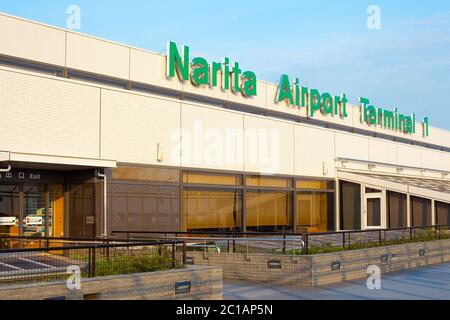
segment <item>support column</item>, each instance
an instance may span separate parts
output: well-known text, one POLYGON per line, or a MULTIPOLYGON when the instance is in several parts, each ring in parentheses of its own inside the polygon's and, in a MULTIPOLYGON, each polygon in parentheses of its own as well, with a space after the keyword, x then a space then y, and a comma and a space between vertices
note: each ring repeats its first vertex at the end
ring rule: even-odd
POLYGON ((411 198, 409 194, 407 194, 407 226, 408 228, 412 227, 412 217, 411 202, 411 198))

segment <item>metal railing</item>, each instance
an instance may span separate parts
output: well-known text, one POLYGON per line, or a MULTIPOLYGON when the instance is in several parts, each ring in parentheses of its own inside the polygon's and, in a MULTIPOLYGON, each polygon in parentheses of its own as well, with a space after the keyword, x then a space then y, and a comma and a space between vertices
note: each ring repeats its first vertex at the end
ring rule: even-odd
MULTIPOLYGON (((290 241, 303 241, 302 254, 306 254, 323 253, 342 250, 350 250, 378 246, 392 245, 418 241, 424 241, 444 239, 450 238, 450 225, 437 225, 433 226, 428 226, 401 228, 345 231, 314 233, 298 233, 282 232, 262 233, 220 232, 162 232, 140 231, 114 231, 113 235, 117 236, 121 235, 131 240, 140 240, 152 238, 173 239, 181 239, 189 242, 196 238, 202 241, 219 241, 218 238, 222 237, 227 243, 226 248, 230 247, 229 242, 234 248, 235 239, 240 239, 240 241, 251 241, 252 238, 260 238, 260 241, 269 241, 272 239, 276 239, 283 243, 290 241)), ((290 252, 289 248, 284 246, 280 246, 282 253, 290 252)), ((227 249, 220 252, 234 252, 227 249)), ((255 239, 254 243, 259 242, 255 239)))
POLYGON ((285 236, 281 238, 265 237, 260 238, 256 237, 234 238, 235 237, 186 237, 182 238, 178 237, 177 239, 181 239, 186 242, 186 252, 197 251, 206 253, 210 252, 219 253, 243 253, 248 255, 252 253, 269 254, 287 254, 295 256, 303 253, 305 243, 302 238, 294 236, 290 237, 285 236))
MULTIPOLYGON (((65 280, 69 277, 68 273, 78 270, 80 276, 90 278, 98 276, 103 276, 147 272, 184 267, 186 258, 186 246, 184 241, 147 241, 120 243, 112 242, 107 244, 99 243, 88 243, 82 244, 71 241, 62 240, 58 242, 50 242, 50 246, 6 249, 0 249, 0 287, 13 284, 65 280)), ((17 238, 8 239, 2 236, 1 240, 19 241, 17 238)), ((20 239, 24 242, 31 239, 20 239)))

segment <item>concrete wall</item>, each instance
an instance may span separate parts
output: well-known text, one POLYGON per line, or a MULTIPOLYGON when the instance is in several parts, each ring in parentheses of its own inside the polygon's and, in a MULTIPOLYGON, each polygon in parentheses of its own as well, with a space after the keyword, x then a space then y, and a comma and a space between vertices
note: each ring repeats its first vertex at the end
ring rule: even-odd
POLYGON ((279 284, 286 284, 300 286, 318 286, 332 284, 347 281, 368 278, 367 269, 370 265, 380 266, 382 273, 386 273, 442 263, 450 261, 450 240, 442 240, 419 243, 413 243, 394 246, 374 248, 325 254, 293 257, 282 255, 254 254, 227 254, 188 252, 187 258, 197 265, 219 266, 223 268, 223 275, 225 280, 238 280, 279 284), (282 269, 268 269, 268 261, 279 261, 282 269), (333 270, 333 265, 340 264, 339 270, 333 270))
POLYGON ((311 259, 307 256, 292 257, 284 255, 252 254, 247 255, 243 254, 223 254, 192 252, 188 252, 187 257, 195 265, 220 266, 223 270, 223 277, 227 280, 234 280, 276 284, 283 285, 311 286, 311 259), (273 269, 269 268, 269 262, 279 262, 281 265, 281 269, 273 269))
MULTIPOLYGON (((0 111, 2 118, 0 150, 27 154, 113 160, 123 163, 190 167, 195 168, 332 178, 336 176, 335 159, 339 157, 442 170, 450 170, 450 153, 323 128, 218 108, 197 103, 189 103, 167 98, 33 73, 0 67, 0 111), (162 153, 162 160, 158 156, 158 145, 162 153), (228 144, 231 140, 231 150, 228 144)), ((439 173, 424 172, 421 177, 431 176, 439 173)))
POLYGON ((34 75, 9 71, 0 69, 0 117, 1 121, 0 132, 0 150, 22 153, 41 154, 57 156, 99 159, 100 155, 99 145, 100 141, 100 89, 95 87, 34 75))
POLYGON ((419 243, 415 243, 389 247, 384 247, 338 253, 332 253, 328 254, 311 256, 312 268, 312 282, 313 286, 317 286, 338 283, 344 281, 367 278, 367 268, 372 265, 380 266, 382 274, 392 272, 442 263, 450 261, 450 240, 442 240, 419 243), (332 270, 331 263, 341 262, 341 270, 332 270), (388 262, 382 261, 383 256, 387 256, 388 262), (425 256, 421 256, 421 251, 425 252, 425 256))
POLYGON ((59 299, 78 300, 87 299, 112 300, 222 300, 223 294, 222 269, 215 267, 206 267, 192 266, 182 270, 175 270, 118 276, 102 277, 82 280, 81 290, 69 291, 66 287, 66 282, 44 283, 6 287, 2 287, 0 291, 0 300, 34 300, 59 299), (191 281, 191 292, 183 294, 175 294, 175 283, 191 281))

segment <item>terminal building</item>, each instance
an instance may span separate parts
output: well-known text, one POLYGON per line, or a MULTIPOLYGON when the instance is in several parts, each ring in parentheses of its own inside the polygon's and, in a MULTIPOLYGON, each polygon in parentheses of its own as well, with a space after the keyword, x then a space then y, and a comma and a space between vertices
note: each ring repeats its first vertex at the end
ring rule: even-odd
POLYGON ((216 64, 216 85, 196 83, 181 77, 187 62, 182 60, 186 49, 177 43, 178 59, 170 61, 169 53, 161 54, 53 27, 0 13, 0 199, 0 233, 16 236, 87 237, 109 235, 114 231, 177 231, 318 232, 352 230, 387 229, 450 224, 450 132, 436 128, 413 117, 403 117, 403 126, 383 126, 383 114, 364 102, 347 103, 344 110, 343 96, 329 99, 320 105, 310 89, 302 91, 302 103, 290 87, 258 80, 247 73, 247 89, 255 94, 246 95, 238 90, 225 90, 225 68, 216 64), (311 116, 316 106, 319 111, 311 116))

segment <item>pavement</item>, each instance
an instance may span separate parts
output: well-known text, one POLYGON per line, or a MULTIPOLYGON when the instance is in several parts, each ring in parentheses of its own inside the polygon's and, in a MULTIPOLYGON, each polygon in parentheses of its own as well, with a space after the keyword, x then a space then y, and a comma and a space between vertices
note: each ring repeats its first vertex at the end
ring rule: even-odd
POLYGON ((276 286, 264 284, 247 283, 231 281, 224 281, 224 299, 227 300, 450 300, 450 264, 441 264, 439 265, 431 266, 382 275, 381 280, 381 290, 368 290, 366 283, 366 279, 355 281, 349 281, 334 285, 311 288, 302 288, 291 286, 276 286))

